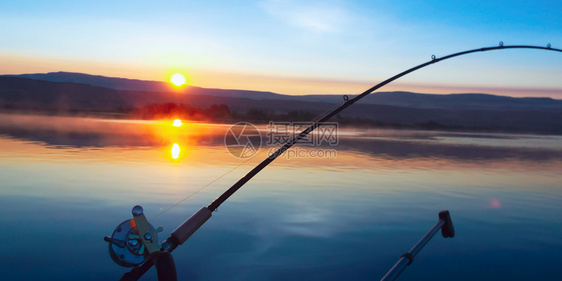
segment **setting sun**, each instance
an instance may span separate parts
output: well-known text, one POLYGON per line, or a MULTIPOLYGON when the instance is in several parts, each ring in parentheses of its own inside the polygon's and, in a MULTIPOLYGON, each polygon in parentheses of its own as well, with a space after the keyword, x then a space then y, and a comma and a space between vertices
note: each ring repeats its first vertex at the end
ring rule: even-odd
POLYGON ((182 122, 180 119, 175 119, 173 122, 172 126, 179 127, 181 127, 183 123, 182 122))
POLYGON ((181 86, 185 84, 186 84, 186 80, 185 76, 179 73, 176 73, 172 75, 170 79, 170 82, 176 86, 181 86))

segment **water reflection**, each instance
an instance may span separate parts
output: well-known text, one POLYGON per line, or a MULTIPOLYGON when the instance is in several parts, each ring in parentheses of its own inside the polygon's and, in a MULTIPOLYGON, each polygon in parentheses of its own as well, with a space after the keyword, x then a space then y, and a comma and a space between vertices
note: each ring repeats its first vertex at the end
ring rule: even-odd
POLYGON ((182 122, 180 119, 175 119, 173 122, 172 126, 177 127, 181 127, 183 123, 182 122))
POLYGON ((171 150, 171 157, 174 159, 178 159, 180 155, 181 150, 179 145, 176 143, 174 143, 171 150))
MULTIPOLYGON (((400 160, 405 159, 447 159, 463 162, 487 162, 491 160, 512 161, 528 161, 537 162, 552 161, 562 158, 562 138, 558 136, 547 136, 463 133, 423 131, 367 130, 339 129, 339 144, 335 148, 339 151, 348 151, 377 158, 400 160)), ((169 121, 117 120, 87 118, 54 117, 0 114, 0 127, 2 134, 16 139, 41 142, 52 148, 63 147, 90 148, 95 147, 122 147, 126 148, 145 147, 166 147, 180 142, 192 146, 210 146, 219 148, 224 146, 224 137, 229 125, 190 123, 183 123, 179 120, 169 121), (179 123, 184 124, 180 127, 176 127, 179 123)), ((265 128, 260 129, 266 134, 265 128)))
MULTIPOLYGON (((560 137, 439 132, 379 130, 343 130, 340 136, 337 158, 330 159, 281 157, 230 198, 191 239, 174 253, 180 278, 199 280, 370 280, 382 277, 398 258, 434 224, 438 210, 449 209, 458 233, 454 240, 435 238, 400 279, 409 280, 469 280, 556 279, 561 275, 556 260, 562 248, 562 235, 560 172, 562 168, 560 137)), ((185 123, 175 128, 172 121, 101 120, 92 118, 36 117, 9 118, 2 115, 0 145, 0 224, 9 230, 0 244, 1 251, 11 253, 0 258, 0 271, 4 280, 31 280, 35 279, 82 280, 117 279, 125 270, 111 263, 103 237, 110 234, 117 224, 130 216, 131 206, 142 204, 150 219, 185 197, 194 194, 189 199, 156 219, 155 223, 164 227, 164 236, 199 208, 208 204, 266 156, 265 152, 248 161, 233 157, 222 145, 228 125, 185 123), (176 151, 179 159, 173 160, 176 151)))

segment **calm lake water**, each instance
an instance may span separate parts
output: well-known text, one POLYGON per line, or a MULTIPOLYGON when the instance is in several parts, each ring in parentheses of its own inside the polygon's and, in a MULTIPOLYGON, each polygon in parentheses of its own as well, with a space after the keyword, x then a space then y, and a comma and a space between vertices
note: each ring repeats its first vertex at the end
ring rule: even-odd
MULTIPOLYGON (((437 234, 402 274, 398 280, 560 280, 559 255, 562 251, 562 136, 548 136, 381 130, 344 130, 339 128, 337 146, 297 147, 306 153, 317 148, 337 153, 320 157, 283 157, 274 162, 224 203, 208 222, 174 253, 179 280, 377 280, 435 224, 439 210, 450 210, 456 233, 456 238, 446 239, 437 234)), ((130 217, 133 205, 142 205, 147 216, 155 226, 163 226, 162 241, 179 224, 201 207, 207 205, 268 155, 268 147, 262 147, 260 154, 248 160, 233 157, 223 144, 228 125, 186 124, 178 128, 165 121, 133 121, 54 117, 0 115, 0 224, 4 230, 0 245, 0 280, 117 280, 127 269, 114 264, 108 254, 108 245, 102 238, 111 234, 118 224, 130 217), (171 156, 174 142, 181 150, 176 160, 171 156), (163 214, 164 210, 188 196, 186 200, 163 214)), ((154 268, 141 280, 157 280, 154 268)), ((263 134, 269 129, 260 127, 263 134)))

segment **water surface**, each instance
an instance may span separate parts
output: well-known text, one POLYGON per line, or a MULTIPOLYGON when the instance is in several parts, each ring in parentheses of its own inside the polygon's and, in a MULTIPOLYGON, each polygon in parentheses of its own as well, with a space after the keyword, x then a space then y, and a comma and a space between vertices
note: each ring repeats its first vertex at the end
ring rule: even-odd
MULTIPOLYGON (((337 150, 337 156, 328 158, 281 158, 265 169, 225 203, 202 228, 173 253, 181 280, 379 280, 403 253, 409 250, 436 221, 439 210, 450 210, 456 232, 456 238, 446 239, 436 235, 398 280, 501 280, 558 279, 562 272, 558 264, 558 255, 562 250, 562 230, 560 173, 562 166, 562 138, 557 136, 482 134, 424 131, 362 130, 340 130, 338 146, 324 148, 337 150)), ((207 205, 264 158, 269 148, 261 148, 262 153, 248 160, 233 157, 224 146, 224 134, 228 125, 189 124, 174 129, 169 121, 138 121, 80 118, 1 115, 0 129, 0 222, 4 229, 4 238, 0 244, 0 280, 117 280, 127 269, 115 265, 108 255, 108 244, 102 240, 122 221, 131 218, 131 207, 142 204, 149 219, 161 214, 150 222, 164 227, 163 238, 200 207, 207 205), (171 149, 174 142, 182 148, 178 159, 172 159, 171 149), (187 197, 184 202, 162 214, 167 208, 187 197)), ((156 280, 152 269, 143 280, 156 280)))

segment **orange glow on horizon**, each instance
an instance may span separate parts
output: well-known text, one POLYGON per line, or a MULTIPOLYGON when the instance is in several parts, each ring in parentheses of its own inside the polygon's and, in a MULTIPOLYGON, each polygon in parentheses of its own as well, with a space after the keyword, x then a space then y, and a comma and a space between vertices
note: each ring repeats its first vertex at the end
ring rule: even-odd
MULTIPOLYGON (((256 73, 235 73, 216 70, 218 71, 197 71, 190 74, 190 80, 195 86, 207 88, 239 89, 259 91, 270 91, 276 93, 290 95, 302 95, 321 94, 338 95, 360 93, 378 83, 383 77, 370 79, 366 78, 357 79, 328 77, 324 78, 312 76, 306 77, 296 77, 282 74, 272 75, 256 73)), ((494 85, 476 84, 469 84, 459 85, 452 83, 439 82, 434 84, 429 82, 407 82, 397 81, 382 88, 378 91, 405 91, 430 94, 475 93, 482 93, 515 97, 549 97, 557 99, 562 99, 561 89, 557 86, 538 87, 533 85, 525 86, 494 85)))
MULTIPOLYGON (((42 56, 3 51, 0 55, 0 74, 44 73, 61 71, 76 72, 102 76, 144 80, 167 81, 170 89, 180 92, 188 86, 211 88, 269 91, 282 94, 295 95, 321 94, 350 95, 361 93, 394 73, 386 73, 382 76, 344 77, 309 74, 305 76, 298 76, 293 73, 279 72, 250 71, 198 68, 187 70, 182 67, 171 67, 167 65, 158 65, 141 62, 117 64, 110 62, 84 59, 78 60, 61 57, 42 56), (185 79, 185 83, 179 87, 171 82, 171 77, 176 74, 181 74, 185 79)), ((490 83, 477 83, 468 81, 462 84, 442 78, 435 81, 415 80, 404 81, 399 80, 380 89, 380 91, 406 91, 439 94, 462 93, 484 93, 516 97, 549 97, 562 100, 562 90, 557 78, 544 78, 543 81, 554 81, 549 83, 523 85, 519 84, 511 84, 510 80, 504 80, 502 84, 490 83)))

